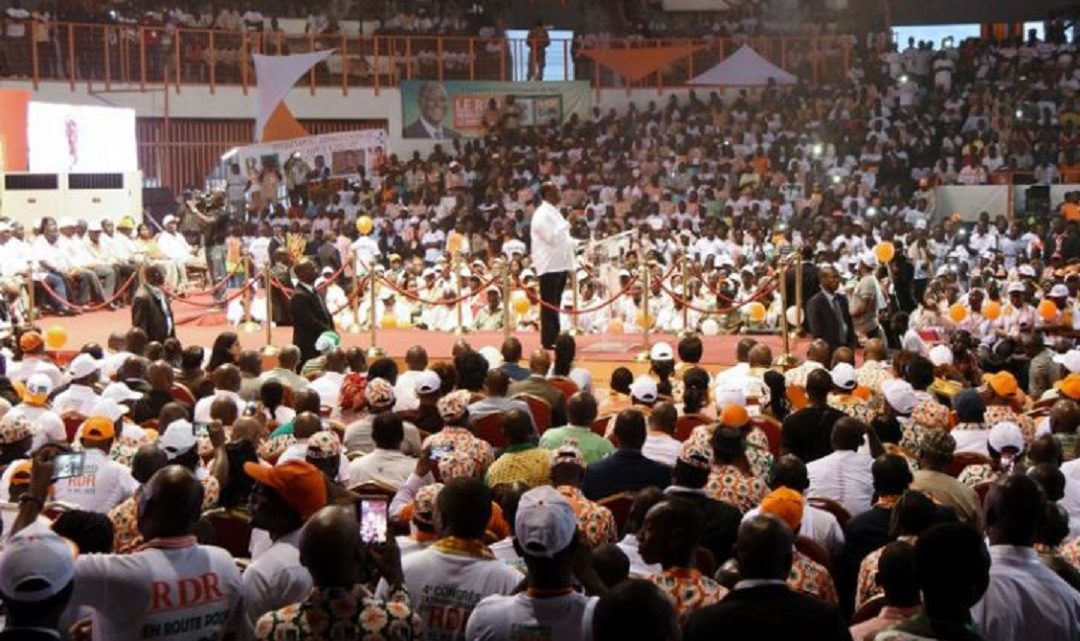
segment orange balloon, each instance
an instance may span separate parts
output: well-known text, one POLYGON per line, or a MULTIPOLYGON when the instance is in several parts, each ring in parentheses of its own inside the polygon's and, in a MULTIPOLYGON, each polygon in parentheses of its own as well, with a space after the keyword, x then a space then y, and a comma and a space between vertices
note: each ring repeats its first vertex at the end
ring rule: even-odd
POLYGON ((382 316, 380 324, 382 328, 397 328, 397 319, 395 315, 387 313, 382 316))
POLYGON ((985 303, 982 307, 983 316, 990 321, 994 321, 1000 317, 1002 311, 1000 303, 991 300, 985 303))
POLYGON ((881 241, 874 249, 874 254, 879 261, 886 263, 891 261, 895 254, 895 247, 890 241, 881 241))
POLYGON ((620 334, 624 333, 624 325, 622 319, 614 318, 609 320, 607 327, 607 333, 614 334, 620 334))
POLYGON ((949 312, 950 317, 954 322, 959 323, 966 319, 968 312, 967 307, 960 303, 955 303, 950 307, 949 312))
POLYGON ((517 314, 522 315, 528 312, 531 306, 531 304, 526 294, 520 291, 515 293, 512 302, 513 309, 517 314))
POLYGON ((747 310, 749 318, 757 323, 765 319, 766 313, 766 308, 762 303, 755 301, 747 304, 747 310))
POLYGON ((46 329, 44 337, 45 342, 48 347, 55 350, 63 347, 66 343, 68 338, 68 334, 65 328, 59 325, 54 325, 46 329))
POLYGON ((1057 305, 1052 301, 1048 299, 1044 299, 1039 304, 1037 309, 1040 316, 1045 320, 1049 321, 1054 319, 1058 312, 1057 305))
POLYGON ((635 320, 638 327, 643 328, 647 327, 652 328, 655 323, 655 316, 650 313, 647 317, 644 312, 640 310, 636 313, 635 320))

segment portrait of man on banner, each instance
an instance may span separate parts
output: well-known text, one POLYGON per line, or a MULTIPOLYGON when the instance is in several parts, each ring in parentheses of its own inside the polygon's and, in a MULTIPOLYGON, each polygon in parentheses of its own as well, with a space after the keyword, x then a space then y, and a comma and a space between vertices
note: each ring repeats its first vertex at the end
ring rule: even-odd
POLYGON ((421 85, 417 98, 417 105, 419 112, 419 117, 403 129, 403 138, 457 139, 461 134, 445 124, 448 117, 452 115, 449 95, 442 83, 436 82, 426 82, 421 85))

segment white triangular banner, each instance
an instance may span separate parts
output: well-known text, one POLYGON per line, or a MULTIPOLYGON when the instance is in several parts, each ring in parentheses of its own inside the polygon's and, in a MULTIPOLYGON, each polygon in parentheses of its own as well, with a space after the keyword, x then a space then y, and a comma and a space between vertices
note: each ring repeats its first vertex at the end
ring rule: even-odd
POLYGON ((283 101, 296 82, 315 65, 324 60, 334 52, 333 48, 316 52, 278 56, 269 56, 258 54, 253 55, 257 82, 256 105, 255 141, 261 140, 262 133, 270 117, 279 104, 283 101))

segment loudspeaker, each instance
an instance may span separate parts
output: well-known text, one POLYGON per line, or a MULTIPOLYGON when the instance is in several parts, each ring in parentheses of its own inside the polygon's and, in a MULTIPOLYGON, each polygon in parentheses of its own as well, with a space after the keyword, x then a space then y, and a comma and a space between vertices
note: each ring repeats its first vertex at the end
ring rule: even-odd
POLYGON ((177 207, 175 197, 169 189, 161 187, 153 187, 149 188, 143 188, 143 208, 144 218, 151 218, 159 224, 151 227, 156 229, 160 228, 160 223, 164 216, 174 213, 177 207))

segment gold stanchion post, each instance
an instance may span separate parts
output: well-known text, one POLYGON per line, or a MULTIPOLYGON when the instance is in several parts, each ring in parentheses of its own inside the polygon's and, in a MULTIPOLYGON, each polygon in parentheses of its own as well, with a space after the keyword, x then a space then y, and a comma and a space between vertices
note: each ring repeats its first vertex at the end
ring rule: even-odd
POLYGON ((269 261, 264 268, 264 287, 266 312, 265 335, 265 345, 262 352, 264 356, 277 356, 279 351, 277 347, 273 345, 272 324, 273 326, 272 301, 272 276, 269 261))
POLYGON ((28 269, 26 273, 27 293, 28 299, 27 324, 33 326, 35 319, 35 291, 34 282, 32 276, 32 269, 28 269))
POLYGON ((461 336, 465 334, 465 329, 463 325, 463 302, 461 298, 463 290, 461 271, 461 253, 455 253, 451 263, 456 285, 455 297, 458 299, 455 306, 456 314, 456 324, 454 332, 455 336, 461 336))
MULTIPOLYGON (((690 301, 690 296, 688 284, 688 267, 689 255, 684 248, 680 256, 681 264, 681 279, 682 295, 686 301, 690 301)), ((687 304, 683 303, 682 313, 683 323, 683 330, 677 335, 681 338, 691 336, 697 333, 690 327, 689 318, 689 314, 690 310, 687 304)))
POLYGON ((241 326, 241 330, 247 333, 253 333, 259 330, 259 324, 254 321, 251 312, 252 297, 251 288, 247 286, 249 283, 247 274, 251 273, 251 268, 250 257, 245 255, 243 258, 245 269, 244 268, 245 277, 244 281, 245 285, 243 294, 244 298, 244 320, 241 326))
MULTIPOLYGON (((579 306, 579 295, 576 263, 571 267, 570 276, 570 283, 572 290, 572 304, 575 312, 576 312, 579 306)), ((569 331, 570 335, 575 336, 580 335, 579 320, 577 313, 570 314, 571 323, 571 327, 569 331)))
POLYGON ((369 330, 370 342, 370 346, 366 353, 369 358, 380 358, 385 355, 385 351, 377 346, 377 327, 378 323, 377 312, 377 294, 378 286, 376 278, 376 271, 374 265, 369 265, 368 270, 370 295, 369 296, 369 317, 370 325, 369 330))
POLYGON ((783 312, 780 319, 783 345, 783 352, 776 360, 776 364, 786 369, 795 365, 795 358, 792 356, 790 348, 790 329, 787 317, 788 302, 785 284, 786 280, 786 273, 788 266, 786 259, 781 258, 779 262, 779 281, 783 312))
POLYGON ((352 322, 345 330, 354 334, 359 334, 362 330, 360 320, 360 314, 359 310, 360 302, 360 289, 362 280, 355 254, 351 254, 348 260, 352 261, 352 268, 354 279, 354 292, 349 303, 352 312, 351 316, 352 322))
POLYGON ((641 302, 641 323, 643 334, 643 351, 636 356, 635 360, 639 362, 645 362, 649 360, 651 344, 650 343, 650 329, 651 321, 650 314, 649 297, 651 290, 651 266, 642 253, 643 258, 640 262, 643 269, 643 290, 641 302))
MULTIPOLYGON (((803 324, 803 284, 802 253, 801 248, 797 248, 796 253, 795 299, 796 313, 796 334, 801 336, 803 324)), ((787 283, 783 283, 785 287, 787 283)))
POLYGON ((509 260, 503 260, 501 274, 502 288, 503 326, 504 340, 510 336, 511 332, 511 320, 510 307, 511 285, 509 267, 509 260))

